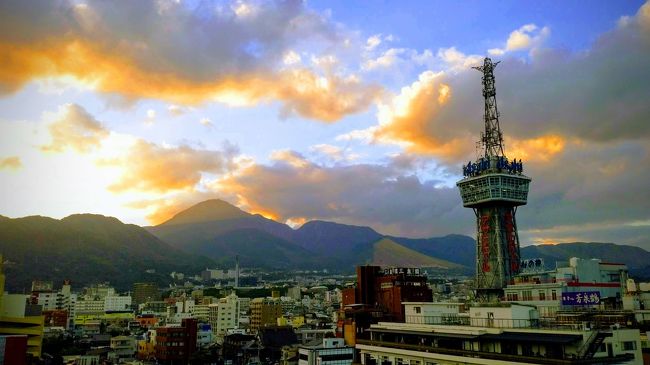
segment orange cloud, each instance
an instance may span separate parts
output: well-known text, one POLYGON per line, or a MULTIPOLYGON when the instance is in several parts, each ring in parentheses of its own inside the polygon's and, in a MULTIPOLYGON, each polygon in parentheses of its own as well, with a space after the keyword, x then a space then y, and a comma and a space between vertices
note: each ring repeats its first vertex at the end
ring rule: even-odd
POLYGON ((219 151, 199 150, 186 146, 167 148, 139 139, 131 148, 125 157, 113 160, 104 160, 97 162, 101 165, 120 166, 125 170, 117 182, 109 186, 109 190, 113 192, 135 191, 156 192, 163 193, 176 190, 192 190, 201 180, 203 172, 212 173, 221 173, 226 171, 229 167, 228 153, 223 153, 219 151))
POLYGON ((62 152, 69 148, 81 153, 87 152, 94 148, 99 147, 102 140, 109 135, 109 131, 104 128, 100 122, 99 122, 83 108, 75 104, 67 104, 60 107, 58 112, 55 115, 55 120, 48 127, 52 140, 50 144, 41 146, 41 151, 62 152))
POLYGON ((447 132, 454 126, 437 126, 436 122, 443 107, 454 96, 451 87, 442 81, 443 74, 438 74, 428 71, 421 74, 418 80, 409 86, 402 88, 401 93, 393 98, 390 103, 380 105, 378 117, 380 124, 373 134, 374 140, 403 144, 410 151, 418 153, 435 155, 444 159, 454 159, 466 156, 470 152, 473 144, 469 135, 464 136, 452 135, 447 132))
POLYGON ((327 122, 333 122, 348 114, 356 113, 367 109, 380 91, 379 87, 362 84, 357 78, 334 75, 321 76, 308 69, 293 69, 274 72, 249 72, 198 79, 184 76, 177 72, 169 71, 157 71, 150 68, 145 68, 129 57, 128 49, 104 49, 100 46, 82 40, 62 38, 23 46, 0 41, 0 54, 6 55, 0 61, 0 92, 14 92, 30 80, 56 76, 70 76, 99 91, 119 94, 128 99, 152 98, 185 105, 193 105, 214 100, 233 105, 254 104, 269 100, 280 100, 283 104, 283 114, 288 115, 294 114, 327 122))
POLYGON ((172 197, 166 198, 134 201, 124 205, 128 208, 139 209, 145 209, 149 211, 145 217, 150 224, 155 225, 160 224, 168 220, 181 211, 186 209, 195 204, 214 197, 210 194, 199 192, 190 192, 192 193, 181 195, 176 195, 172 197))
POLYGON ((0 170, 5 169, 9 169, 16 170, 22 167, 22 163, 20 158, 17 156, 12 156, 4 158, 0 158, 0 170))
POLYGON ((522 159, 526 161, 539 161, 546 162, 565 149, 566 142, 565 138, 554 134, 541 136, 536 138, 520 140, 514 140, 509 147, 507 146, 506 154, 513 158, 522 159))

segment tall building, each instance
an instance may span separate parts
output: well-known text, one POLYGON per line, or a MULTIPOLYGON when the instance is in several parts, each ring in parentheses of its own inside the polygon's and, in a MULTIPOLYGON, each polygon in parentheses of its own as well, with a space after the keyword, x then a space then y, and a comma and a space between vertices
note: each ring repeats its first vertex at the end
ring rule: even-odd
POLYGON ((503 297, 503 290, 520 270, 520 257, 519 240, 515 215, 517 207, 526 204, 531 179, 523 174, 523 165, 521 160, 509 160, 504 153, 502 133, 499 124, 499 114, 497 108, 494 69, 499 62, 493 63, 490 58, 485 58, 482 66, 474 68, 482 72, 483 95, 485 104, 484 113, 485 129, 479 142, 483 152, 474 163, 470 162, 463 168, 464 178, 457 183, 465 207, 472 208, 476 216, 477 237, 476 286, 477 299, 484 302, 493 302, 503 297))
POLYGON ((217 309, 216 332, 217 336, 224 336, 229 329, 235 329, 239 328, 239 316, 240 312, 239 305, 239 298, 233 293, 224 298, 221 298, 217 304, 218 309, 217 309))
POLYGON ((157 284, 153 283, 141 282, 143 283, 134 283, 133 286, 132 300, 134 304, 138 305, 150 301, 155 301, 160 300, 160 295, 159 290, 157 284))
POLYGON ((357 266, 357 284, 355 288, 347 288, 342 294, 343 306, 357 304, 379 309, 384 312, 387 318, 391 318, 397 321, 404 321, 404 315, 402 302, 419 301, 432 301, 432 292, 427 283, 427 278, 421 274, 419 268, 388 268, 383 270, 378 266, 357 266))
POLYGON ((266 298, 256 298, 251 301, 250 306, 251 313, 250 318, 250 327, 251 331, 257 331, 266 326, 276 325, 277 321, 282 315, 282 308, 281 303, 277 300, 266 298))
POLYGON ((191 356, 197 349, 197 338, 198 324, 196 319, 190 318, 183 319, 180 326, 175 326, 161 327, 156 329, 155 347, 155 357, 157 361, 163 364, 179 364, 188 363, 191 356))

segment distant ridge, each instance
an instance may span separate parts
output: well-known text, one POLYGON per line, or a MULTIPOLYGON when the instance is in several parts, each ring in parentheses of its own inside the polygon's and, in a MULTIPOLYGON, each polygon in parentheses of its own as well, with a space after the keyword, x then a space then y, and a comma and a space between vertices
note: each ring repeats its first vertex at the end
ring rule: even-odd
POLYGON ((168 220, 159 225, 162 226, 166 226, 184 224, 200 223, 217 220, 235 219, 249 216, 251 215, 234 206, 220 199, 210 199, 194 205, 178 213, 168 220))
POLYGON ((198 271, 207 266, 214 266, 214 261, 175 249, 137 225, 125 224, 116 218, 93 214, 75 214, 59 220, 40 216, 34 216, 12 219, 0 219, 0 251, 11 264, 6 266, 7 287, 12 290, 29 289, 32 280, 51 280, 58 286, 65 279, 72 279, 75 286, 107 281, 121 290, 128 290, 135 281, 153 281, 166 286, 170 281, 169 272, 174 271, 198 271), (150 269, 156 273, 146 273, 150 269))
POLYGON ((429 256, 403 246, 389 238, 383 238, 374 243, 372 264, 382 266, 407 267, 417 267, 447 269, 460 269, 461 265, 429 256))
POLYGON ((466 248, 456 246, 453 242, 464 240, 456 238, 463 236, 420 241, 390 237, 394 241, 392 245, 384 243, 375 247, 375 243, 385 237, 369 227, 342 224, 318 220, 308 222, 296 230, 284 224, 256 215, 251 215, 224 201, 216 199, 197 204, 179 213, 167 222, 147 229, 162 240, 187 252, 204 255, 220 262, 231 262, 234 255, 239 255, 249 265, 261 267, 291 267, 302 268, 307 267, 351 270, 357 265, 373 261, 376 253, 377 259, 386 260, 389 254, 384 253, 392 250, 394 255, 400 254, 401 262, 424 263, 433 267, 462 267, 467 259, 462 255, 457 255, 459 259, 441 259, 421 250, 414 249, 400 240, 404 240, 417 246, 439 246, 432 251, 455 253, 467 252, 466 248))

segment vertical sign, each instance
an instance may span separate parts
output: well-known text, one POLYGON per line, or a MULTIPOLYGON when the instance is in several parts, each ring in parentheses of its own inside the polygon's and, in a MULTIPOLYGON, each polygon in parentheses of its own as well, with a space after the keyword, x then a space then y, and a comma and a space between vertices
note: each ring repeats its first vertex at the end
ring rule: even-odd
POLYGON ((482 266, 481 268, 483 272, 489 272, 490 270, 489 258, 490 258, 490 214, 485 214, 480 217, 480 226, 481 238, 480 242, 481 252, 483 257, 482 266))
POLYGON ((509 209, 504 216, 504 222, 506 234, 506 238, 507 244, 510 260, 510 266, 511 272, 516 273, 519 269, 519 259, 517 251, 516 242, 516 237, 514 229, 514 222, 512 213, 509 209))

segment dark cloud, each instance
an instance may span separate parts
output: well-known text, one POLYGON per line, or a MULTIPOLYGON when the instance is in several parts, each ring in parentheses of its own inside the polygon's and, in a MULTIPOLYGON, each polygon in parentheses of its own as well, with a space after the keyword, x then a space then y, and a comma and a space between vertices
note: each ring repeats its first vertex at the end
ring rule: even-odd
POLYGON ((281 220, 324 219, 350 224, 369 225, 381 232, 414 236, 430 235, 434 232, 466 232, 468 227, 473 227, 471 221, 473 213, 462 208, 457 191, 453 188, 436 188, 434 181, 420 181, 416 176, 405 174, 401 168, 382 165, 361 164, 344 166, 323 166, 300 159, 301 163, 295 163, 295 154, 286 153, 293 159, 269 165, 254 165, 219 183, 220 191, 233 197, 244 197, 245 208, 255 211, 269 211, 281 220))
POLYGON ((282 115, 295 115, 330 122, 367 109, 380 91, 378 87, 363 83, 354 76, 301 65, 287 67, 283 63, 283 54, 308 41, 313 51, 336 49, 341 36, 339 30, 325 17, 307 9, 302 1, 212 3, 200 1, 197 5, 165 0, 159 1, 133 1, 119 3, 92 1, 81 3, 66 2, 12 1, 0 3, 0 53, 9 55, 0 59, 0 92, 14 92, 33 79, 56 76, 72 76, 113 98, 123 98, 125 103, 143 98, 154 98, 180 104, 194 105, 216 100, 235 105, 248 105, 270 100, 279 100, 282 104, 282 115))

